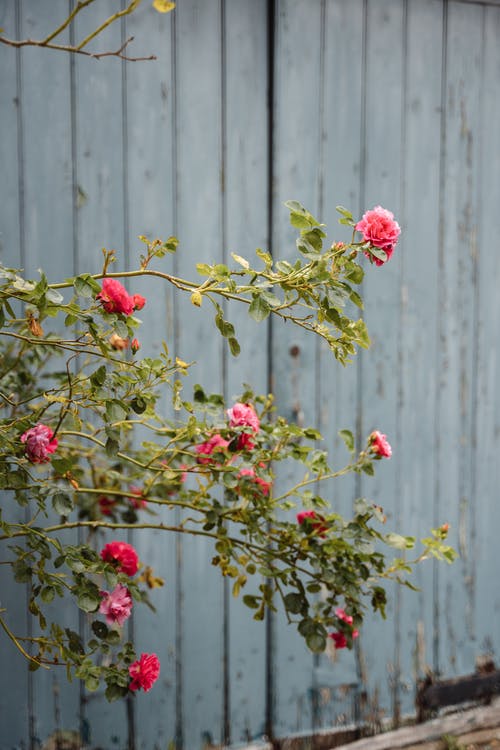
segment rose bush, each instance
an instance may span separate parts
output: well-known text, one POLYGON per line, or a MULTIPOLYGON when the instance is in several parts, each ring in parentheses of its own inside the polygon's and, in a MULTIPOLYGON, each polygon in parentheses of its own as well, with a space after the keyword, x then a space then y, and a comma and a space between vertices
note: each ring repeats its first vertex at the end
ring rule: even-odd
POLYGON ((411 586, 406 577, 415 563, 431 556, 452 561, 455 552, 446 544, 447 524, 433 530, 414 560, 388 557, 388 548, 405 551, 414 547, 415 538, 385 531, 383 510, 362 497, 354 501, 352 516, 344 520, 318 491, 323 482, 353 472, 373 474, 375 461, 392 456, 387 436, 376 430, 358 447, 350 430, 340 430, 349 456, 344 467, 332 468, 317 430, 288 422, 275 412, 272 396, 254 394, 248 387, 231 406, 218 394, 207 394, 201 385, 194 385, 192 399, 183 395, 182 380, 192 365, 170 356, 166 343, 159 357, 136 358, 140 322, 134 315, 148 300, 133 291, 135 278, 157 279, 189 295, 194 306, 212 306, 215 325, 235 356, 239 351, 238 336, 221 303, 244 304, 257 323, 272 315, 321 337, 341 364, 349 363, 357 348, 370 345, 364 321, 349 314, 363 303, 355 288, 365 276, 358 255, 385 262, 393 251, 400 231, 390 212, 377 207, 356 224, 348 211, 340 206, 341 222, 353 228, 351 243, 325 243, 324 226, 296 201, 289 201, 290 221, 298 229, 296 262, 274 261, 268 253, 257 249, 255 263, 233 254, 234 266, 197 264, 203 281, 184 280, 150 266, 166 254, 176 252, 177 238, 149 241, 136 271, 113 272, 114 253, 105 251, 103 270, 50 285, 43 273, 37 281, 24 279, 16 269, 0 268, 0 428, 0 488, 6 512, 0 515, 0 539, 15 582, 29 585, 29 611, 38 621, 40 636, 15 633, 7 610, 0 613, 0 627, 35 669, 62 663, 92 691, 104 680, 110 701, 137 689, 150 690, 160 673, 156 654, 136 654, 132 643, 122 643, 121 629, 136 605, 149 601, 163 581, 121 536, 127 529, 154 529, 213 540, 212 564, 232 582, 232 595, 241 595, 250 576, 258 577, 257 593, 242 595, 256 620, 263 620, 266 612, 281 606, 314 652, 324 651, 329 638, 339 648, 352 646, 369 605, 384 616, 388 579, 411 586), (58 596, 88 615, 91 638, 47 620, 45 606, 58 596), (276 466, 285 463, 301 464, 303 478, 295 484, 275 490, 276 466), (162 418, 156 406, 164 389, 170 389, 175 419, 162 418), (177 508, 182 520, 158 523, 154 511, 161 507, 177 508), (68 539, 68 530, 85 529, 89 538, 79 545, 68 539), (103 545, 101 531, 112 528, 115 538, 103 545), (66 329, 63 336, 51 321, 59 317, 66 329))

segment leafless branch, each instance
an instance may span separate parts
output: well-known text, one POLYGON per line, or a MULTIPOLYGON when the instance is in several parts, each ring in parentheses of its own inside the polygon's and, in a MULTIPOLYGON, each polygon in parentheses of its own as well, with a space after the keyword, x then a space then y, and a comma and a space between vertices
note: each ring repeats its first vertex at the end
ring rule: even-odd
POLYGON ((96 0, 79 0, 67 18, 52 32, 42 40, 27 39, 15 40, 0 35, 0 43, 16 48, 28 46, 39 47, 84 55, 96 59, 104 57, 116 57, 130 62, 153 60, 157 59, 155 55, 143 57, 131 57, 122 53, 132 41, 135 37, 129 37, 117 50, 97 53, 88 51, 84 48, 105 29, 115 21, 134 12, 143 0, 131 0, 126 8, 111 15, 92 32, 77 44, 58 44, 51 41, 58 36, 72 23, 79 12, 94 2, 96 0))

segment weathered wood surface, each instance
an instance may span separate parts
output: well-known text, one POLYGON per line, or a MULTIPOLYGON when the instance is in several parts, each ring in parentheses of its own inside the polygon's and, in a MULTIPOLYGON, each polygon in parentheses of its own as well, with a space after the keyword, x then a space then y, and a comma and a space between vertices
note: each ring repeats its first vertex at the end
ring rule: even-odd
MULTIPOLYGON (((101 44, 110 49, 132 34, 137 55, 155 52, 159 62, 126 64, 114 59, 97 61, 38 50, 0 49, 1 136, 0 260, 34 274, 43 265, 51 278, 89 270, 99 264, 101 246, 117 248, 121 267, 131 267, 139 251, 137 235, 180 237, 180 251, 168 268, 194 276, 195 261, 225 261, 231 250, 247 256, 259 245, 284 258, 293 252, 294 237, 281 202, 292 197, 302 201, 328 225, 330 237, 342 240, 334 206, 343 203, 358 215, 378 202, 394 211, 404 230, 397 251, 386 268, 367 268, 365 315, 374 347, 341 373, 322 346, 286 327, 253 324, 244 313, 231 313, 243 346, 239 359, 233 361, 203 312, 178 302, 162 286, 144 286, 142 351, 153 354, 162 335, 175 355, 207 363, 193 377, 232 400, 245 380, 261 392, 273 387, 278 407, 287 417, 318 425, 337 465, 346 458, 336 430, 355 426, 359 438, 376 427, 387 433, 394 449, 393 459, 378 466, 377 478, 349 478, 328 488, 333 507, 348 513, 353 498, 362 494, 385 507, 389 524, 419 537, 444 520, 451 523, 451 542, 461 550, 461 560, 450 569, 426 561, 415 578, 422 592, 391 592, 387 623, 369 618, 355 651, 311 657, 295 632, 277 616, 268 627, 255 622, 206 563, 210 547, 157 535, 132 538, 167 584, 156 596, 159 613, 137 612, 132 626, 140 649, 158 651, 163 669, 159 687, 129 704, 108 705, 100 694, 88 696, 75 684, 67 688, 58 675, 29 674, 20 656, 1 646, 0 665, 10 679, 9 691, 0 691, 0 750, 37 747, 58 728, 80 730, 89 748, 125 747, 132 736, 141 750, 174 746, 194 750, 212 744, 246 742, 271 730, 277 737, 365 720, 375 725, 413 710, 416 679, 429 667, 446 678, 473 671, 476 655, 500 651, 497 590, 500 465, 499 319, 500 153, 500 7, 496 1, 419 0, 180 0, 174 13, 159 17, 146 3, 120 26, 109 27, 101 44)), ((41 36, 68 10, 69 1, 2 0, 0 26, 14 36, 41 36)), ((26 632, 25 600, 0 566, 1 598, 18 630, 26 632)), ((85 620, 66 610, 66 624, 85 630, 85 620)), ((82 14, 75 32, 81 35, 93 20, 82 14)), ((117 8, 118 0, 100 0, 105 13, 117 8)))
POLYGON ((471 709, 461 713, 437 718, 420 725, 407 727, 380 735, 359 740, 345 745, 337 746, 337 750, 445 750, 447 746, 443 740, 443 735, 449 735, 467 747, 473 744, 480 747, 486 744, 491 748, 499 746, 500 736, 500 701, 496 700, 492 705, 471 709))

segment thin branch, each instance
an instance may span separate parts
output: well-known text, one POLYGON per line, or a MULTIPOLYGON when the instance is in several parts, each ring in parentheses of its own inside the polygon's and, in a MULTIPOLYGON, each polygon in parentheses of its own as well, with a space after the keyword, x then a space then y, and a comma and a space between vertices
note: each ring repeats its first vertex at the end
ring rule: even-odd
POLYGON ((123 60, 131 62, 155 60, 158 58, 154 55, 145 57, 130 57, 122 53, 126 47, 133 41, 134 37, 129 37, 117 50, 98 53, 92 53, 73 45, 63 45, 48 43, 43 40, 34 40, 30 39, 20 40, 13 40, 0 36, 0 43, 13 47, 18 48, 26 46, 31 46, 44 48, 84 55, 98 60, 104 57, 109 57, 113 56, 123 60))

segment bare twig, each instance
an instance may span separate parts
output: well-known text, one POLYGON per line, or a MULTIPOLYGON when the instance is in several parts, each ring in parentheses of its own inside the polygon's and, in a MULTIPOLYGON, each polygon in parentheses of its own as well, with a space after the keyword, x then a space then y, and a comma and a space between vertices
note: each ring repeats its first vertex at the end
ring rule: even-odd
POLYGON ((55 30, 42 40, 27 39, 21 40, 14 40, 0 35, 0 43, 16 48, 31 46, 63 51, 75 54, 80 54, 97 59, 114 56, 120 59, 133 62, 157 59, 155 55, 144 57, 132 57, 122 54, 127 46, 133 41, 134 37, 130 37, 116 50, 97 53, 90 52, 84 48, 112 23, 121 18, 134 12, 143 0, 133 0, 122 10, 115 13, 109 17, 81 41, 77 44, 56 44, 51 41, 57 37, 72 23, 79 12, 96 0, 79 0, 70 14, 55 30))
POLYGON ((13 40, 0 36, 0 43, 17 48, 27 46, 32 46, 68 52, 71 53, 84 55, 98 60, 104 57, 116 56, 120 59, 132 62, 141 61, 156 60, 157 58, 154 54, 146 57, 130 57, 122 53, 126 47, 133 41, 134 37, 129 37, 118 50, 99 53, 92 53, 73 45, 61 45, 48 43, 44 40, 33 40, 29 39, 21 40, 13 40))

